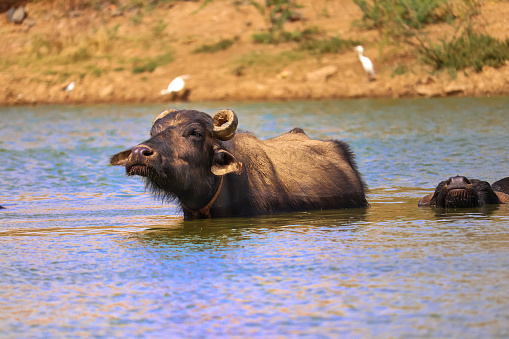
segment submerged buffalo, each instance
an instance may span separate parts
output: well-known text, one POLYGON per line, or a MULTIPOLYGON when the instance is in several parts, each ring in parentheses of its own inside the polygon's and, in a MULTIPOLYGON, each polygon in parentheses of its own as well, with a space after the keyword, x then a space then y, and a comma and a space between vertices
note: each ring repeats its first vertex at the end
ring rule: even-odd
POLYGON ((428 206, 440 208, 467 208, 482 207, 489 204, 502 204, 509 203, 509 177, 500 180, 491 185, 487 182, 476 179, 469 179, 463 176, 456 176, 441 182, 437 187, 434 193, 426 196, 418 202, 418 206, 428 206))
POLYGON ((199 218, 245 216, 295 211, 366 207, 365 186, 357 169, 353 153, 345 142, 336 140, 324 141, 310 139, 302 129, 296 128, 278 137, 262 141, 249 133, 235 133, 238 122, 236 114, 230 109, 219 110, 213 118, 207 114, 199 111, 170 109, 163 112, 154 120, 150 133, 151 137, 133 148, 114 155, 111 159, 110 164, 125 166, 127 175, 138 175, 144 177, 147 189, 164 200, 176 201, 181 205, 185 218, 199 218))

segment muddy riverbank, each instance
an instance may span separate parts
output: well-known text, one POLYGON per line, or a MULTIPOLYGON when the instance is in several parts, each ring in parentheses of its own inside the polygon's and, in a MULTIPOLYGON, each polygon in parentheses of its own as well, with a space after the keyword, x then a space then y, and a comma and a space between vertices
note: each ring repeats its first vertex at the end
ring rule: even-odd
MULTIPOLYGON (((360 40, 365 47, 365 55, 372 59, 377 73, 377 81, 368 82, 354 50, 336 54, 315 54, 299 51, 294 42, 271 45, 254 44, 251 35, 264 29, 262 17, 250 6, 233 6, 231 1, 217 0, 202 8, 200 2, 173 2, 145 13, 124 11, 119 15, 112 15, 111 9, 70 8, 62 5, 51 8, 42 3, 27 3, 30 24, 15 25, 2 18, 0 28, 4 40, 0 72, 0 105, 83 103, 118 103, 167 102, 180 99, 159 94, 174 77, 183 74, 192 75, 187 84, 190 94, 187 99, 193 101, 313 100, 350 98, 471 96, 473 97, 509 95, 509 64, 497 69, 486 67, 479 74, 469 69, 452 75, 448 72, 433 73, 429 67, 421 64, 414 52, 407 47, 391 46, 380 49, 378 32, 359 29, 352 23, 362 17, 362 13, 352 1, 302 1, 301 20, 287 25, 287 31, 301 30, 307 27, 316 27, 330 35, 338 34, 347 39, 360 40), (171 61, 157 66, 150 72, 133 72, 133 64, 166 54, 171 56, 171 61), (236 39, 232 47, 213 53, 194 53, 198 47, 229 38, 236 39), (75 90, 66 92, 61 89, 74 80, 75 90), (61 45, 58 55, 52 49, 61 45), (73 61, 81 53, 85 56, 73 61), (37 41, 42 46, 34 47, 37 41)), ((507 39, 509 30, 509 3, 496 2, 483 2, 475 22, 483 32, 500 39, 507 39)), ((451 28, 444 24, 435 26, 436 32, 446 32, 451 28)))

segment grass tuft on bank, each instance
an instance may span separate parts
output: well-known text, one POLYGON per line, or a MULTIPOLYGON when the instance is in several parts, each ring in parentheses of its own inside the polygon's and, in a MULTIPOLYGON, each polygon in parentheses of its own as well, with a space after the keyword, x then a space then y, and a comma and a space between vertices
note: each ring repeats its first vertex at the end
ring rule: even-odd
POLYGON ((205 44, 201 45, 193 50, 193 53, 214 53, 225 50, 233 46, 238 39, 238 37, 235 37, 231 39, 222 39, 215 43, 209 44, 205 44))
MULTIPOLYGON (((425 27, 425 25, 446 22, 451 23, 455 17, 455 8, 454 1, 440 0, 353 0, 363 13, 362 20, 354 22, 356 25, 367 29, 383 29, 391 31, 391 34, 404 34, 403 27, 407 26, 411 28, 418 29, 425 27)), ((472 0, 465 0, 465 2, 472 2, 472 0)))
POLYGON ((498 68, 504 65, 509 59, 509 39, 501 41, 487 35, 475 32, 471 28, 467 28, 460 36, 449 41, 442 40, 438 43, 419 47, 419 53, 424 63, 431 65, 435 70, 446 69, 462 70, 472 66, 476 72, 482 71, 483 66, 488 66, 498 68))
POLYGON ((299 49, 309 51, 313 53, 319 54, 334 53, 341 53, 356 46, 361 44, 361 41, 357 40, 348 39, 344 39, 340 36, 327 37, 329 38, 318 39, 306 40, 300 43, 299 49))
POLYGON ((238 76, 248 73, 265 73, 272 74, 288 64, 302 60, 306 57, 306 53, 301 51, 287 51, 276 54, 252 52, 248 53, 238 58, 233 61, 232 73, 238 76))
POLYGON ((174 54, 172 51, 168 51, 159 55, 155 57, 139 58, 135 58, 131 59, 132 64, 133 66, 132 73, 135 74, 147 72, 152 73, 157 67, 166 65, 174 61, 174 54))

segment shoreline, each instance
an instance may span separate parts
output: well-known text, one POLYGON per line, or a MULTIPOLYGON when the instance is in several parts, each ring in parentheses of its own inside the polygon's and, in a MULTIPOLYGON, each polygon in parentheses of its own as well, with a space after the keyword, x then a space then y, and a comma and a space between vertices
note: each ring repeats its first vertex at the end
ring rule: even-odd
POLYGON ((174 100, 169 96, 156 95, 157 90, 136 79, 127 80, 133 90, 129 91, 121 86, 107 85, 108 77, 91 81, 77 82, 76 89, 70 92, 64 92, 60 86, 47 87, 43 86, 36 87, 35 91, 30 90, 35 87, 19 83, 19 91, 12 82, 8 87, 11 95, 0 96, 0 106, 46 105, 121 104, 167 103, 178 102, 217 102, 224 101, 247 102, 274 101, 282 102, 293 101, 335 100, 356 99, 459 97, 498 97, 509 96, 509 65, 496 69, 486 67, 483 72, 466 75, 461 72, 455 80, 449 79, 447 74, 418 76, 412 75, 393 77, 379 77, 375 82, 351 84, 340 80, 338 76, 313 84, 301 79, 269 79, 262 81, 232 79, 236 81, 221 81, 224 85, 211 84, 209 88, 202 86, 198 87, 196 78, 189 85, 190 94, 187 100, 174 100))

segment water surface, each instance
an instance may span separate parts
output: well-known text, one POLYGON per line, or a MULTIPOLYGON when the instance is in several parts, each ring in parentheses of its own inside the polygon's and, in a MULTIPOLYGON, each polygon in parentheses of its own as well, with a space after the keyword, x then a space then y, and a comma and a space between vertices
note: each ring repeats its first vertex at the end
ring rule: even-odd
POLYGON ((478 209, 445 211, 417 208, 417 201, 445 178, 458 174, 491 182, 509 175, 509 98, 481 99, 456 98, 427 100, 362 100, 321 102, 174 104, 180 108, 194 108, 211 114, 223 107, 233 108, 239 116, 239 128, 250 131, 262 138, 274 137, 295 127, 303 127, 310 137, 324 139, 336 138, 349 141, 369 189, 370 209, 306 212, 263 217, 207 220, 184 222, 177 206, 152 199, 138 178, 126 177, 122 168, 108 165, 109 156, 147 139, 152 119, 168 106, 154 105, 135 106, 53 107, 0 108, 0 204, 8 209, 0 211, 0 337, 152 337, 283 336, 338 337, 508 337, 509 331, 509 209, 507 205, 478 209))

